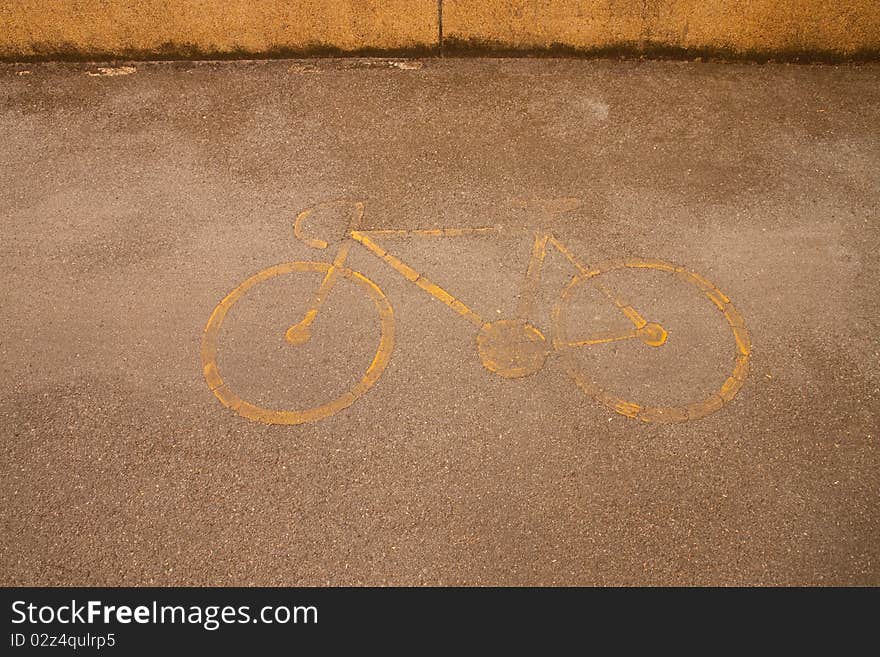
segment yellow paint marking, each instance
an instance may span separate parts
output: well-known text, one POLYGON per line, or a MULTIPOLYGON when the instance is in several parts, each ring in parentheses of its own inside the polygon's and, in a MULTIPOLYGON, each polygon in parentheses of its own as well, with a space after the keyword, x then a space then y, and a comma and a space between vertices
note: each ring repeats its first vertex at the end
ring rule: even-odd
POLYGON ((247 279, 224 298, 213 311, 204 330, 200 352, 206 381, 217 399, 225 406, 245 418, 268 424, 280 424, 291 425, 317 421, 330 416, 349 406, 378 380, 388 363, 394 344, 394 324, 392 307, 378 286, 360 273, 326 263, 316 262, 288 262, 268 268, 247 279), (352 389, 333 400, 315 407, 295 411, 270 409, 257 406, 239 397, 222 379, 217 362, 218 340, 224 319, 233 305, 252 288, 260 283, 276 276, 305 272, 324 274, 325 281, 331 269, 336 269, 337 275, 345 278, 370 297, 379 316, 380 336, 377 352, 363 377, 352 389))
MULTIPOLYGON (((346 234, 407 279, 479 328, 476 347, 486 369, 511 379, 535 373, 543 366, 548 350, 543 333, 528 322, 535 302, 548 243, 560 252, 578 272, 566 286, 551 313, 553 335, 552 348, 559 352, 576 384, 587 394, 620 414, 647 422, 680 422, 701 418, 717 411, 734 398, 748 376, 751 344, 744 320, 725 294, 707 280, 685 268, 658 260, 627 258, 588 268, 563 243, 548 233, 535 233, 531 253, 521 291, 516 318, 487 323, 466 304, 373 241, 375 236, 410 236, 453 237, 504 232, 501 227, 358 230, 364 215, 364 204, 341 201, 334 204, 350 204, 358 213, 349 223, 346 234), (667 342, 667 330, 657 322, 649 322, 631 305, 619 298, 604 282, 596 280, 602 274, 622 268, 656 270, 672 274, 695 286, 722 312, 734 336, 736 355, 735 366, 720 388, 701 401, 678 407, 651 407, 628 401, 601 388, 586 376, 573 356, 576 347, 589 347, 605 343, 637 338, 648 346, 659 347, 667 342), (622 333, 597 334, 581 341, 569 341, 564 330, 563 310, 576 288, 587 281, 597 289, 625 315, 636 328, 622 333)), ((375 384, 387 365, 393 346, 393 309, 380 289, 362 274, 344 267, 352 243, 342 244, 332 263, 304 262, 283 263, 266 269, 245 280, 216 306, 204 330, 201 349, 203 372, 208 387, 222 404, 246 418, 270 424, 297 424, 322 420, 350 405, 375 384), (218 343, 222 324, 231 307, 252 287, 275 276, 299 273, 322 274, 321 282, 301 322, 289 328, 285 335, 292 346, 302 345, 309 339, 310 327, 337 280, 344 277, 373 300, 379 318, 381 333, 377 351, 363 377, 347 392, 324 404, 301 410, 278 410, 259 407, 237 396, 224 381, 217 365, 218 343)), ((309 246, 325 249, 329 243, 303 235, 303 223, 314 210, 301 211, 294 222, 294 235, 309 246)), ((571 210, 571 199, 563 199, 554 212, 571 210)))
POLYGON ((729 322, 732 326, 739 327, 745 327, 744 320, 739 312, 731 306, 725 310, 725 314, 729 322))
POLYGON ((723 296, 716 290, 705 290, 706 294, 713 303, 717 306, 720 311, 724 312, 727 301, 725 301, 723 296))
POLYGON ((360 243, 372 252, 381 258, 385 256, 386 251, 368 237, 366 233, 362 231, 352 231, 350 234, 353 239, 360 243))
POLYGON ((293 229, 295 237, 311 248, 321 249, 325 249, 329 246, 328 242, 320 239, 310 238, 303 233, 303 222, 313 214, 316 209, 323 208, 347 208, 349 211, 354 210, 356 214, 350 217, 345 228, 345 234, 349 234, 349 232, 357 227, 363 219, 365 211, 365 203, 361 201, 352 201, 343 199, 319 204, 313 207, 307 208, 298 213, 294 221, 293 229))
POLYGON ((481 327, 484 323, 481 317, 465 304, 442 288, 431 281, 398 258, 390 253, 373 241, 366 235, 375 233, 379 231, 351 231, 351 237, 379 257, 396 271, 428 293, 449 307, 476 326, 481 327))
POLYGON ((713 394, 708 398, 700 402, 686 406, 685 409, 689 420, 701 419, 721 409, 725 401, 717 394, 713 394))
MULTIPOLYGON (((590 279, 591 283, 617 307, 621 310, 626 317, 632 322, 637 329, 644 327, 648 322, 630 305, 623 302, 606 286, 593 280, 599 273, 616 269, 626 266, 630 267, 657 268, 655 264, 651 264, 646 261, 613 261, 600 266, 595 269, 588 269, 571 253, 569 249, 554 237, 550 235, 550 243, 562 253, 581 273, 583 279, 590 279)), ((652 261, 656 263, 661 261, 652 261)), ((665 265, 671 267, 673 265, 665 265)))
POLYGON ((203 368, 205 378, 208 385, 211 390, 215 390, 223 385, 223 381, 219 374, 215 361, 212 360, 207 364, 203 368))
POLYGON ((678 276, 702 289, 713 303, 724 313, 725 307, 731 300, 712 284, 695 273, 677 267, 676 272, 678 276))
POLYGON ((366 229, 356 231, 358 235, 365 236, 406 236, 412 233, 411 231, 400 229, 366 229))
POLYGON ((616 412, 622 415, 633 418, 637 417, 641 410, 641 406, 637 404, 626 401, 616 396, 601 390, 598 390, 595 397, 604 404, 616 412))
POLYGON ((609 332, 605 334, 599 334, 585 340, 573 341, 569 342, 564 346, 573 347, 577 347, 590 346, 607 343, 637 338, 641 340, 646 344, 653 347, 657 347, 662 346, 666 342, 668 335, 665 329, 660 325, 656 323, 647 323, 643 326, 624 333, 609 332))
MULTIPOLYGON (((628 415, 631 408, 622 408, 621 404, 632 404, 632 408, 637 408, 637 417, 646 422, 681 422, 704 417, 719 410, 737 394, 748 375, 751 345, 744 321, 727 296, 705 279, 681 267, 655 260, 639 260, 631 259, 609 262, 589 271, 572 256, 568 257, 581 273, 573 277, 564 289, 551 314, 553 327, 553 344, 560 354, 576 384, 588 395, 616 411, 628 415), (588 281, 600 290, 605 288, 613 302, 616 298, 604 285, 594 280, 599 275, 624 267, 638 269, 654 269, 674 274, 696 287, 717 307, 722 310, 733 335, 737 353, 734 369, 719 389, 703 400, 681 407, 645 407, 622 399, 603 390, 585 376, 571 346, 590 346, 617 339, 624 339, 640 336, 649 345, 656 346, 665 343, 666 333, 662 326, 649 324, 644 327, 645 336, 639 335, 639 329, 618 335, 599 335, 583 341, 571 341, 566 334, 563 310, 572 298, 573 291, 588 281)), ((551 244, 565 254, 564 246, 551 237, 551 244)), ((632 314, 625 312, 629 318, 639 321, 638 313, 632 314)), ((618 301, 617 306, 623 310, 632 308, 618 301)))
POLYGON ((297 345, 303 344, 309 340, 311 335, 310 326, 316 318, 321 307, 338 279, 339 272, 346 260, 351 247, 351 243, 345 243, 338 251, 333 263, 327 271, 303 319, 289 327, 285 333, 285 338, 290 344, 297 345))
POLYGON ((455 298, 439 286, 438 286, 425 277, 419 276, 415 282, 418 286, 445 304, 451 307, 455 299, 455 298))
POLYGON ((459 300, 454 298, 450 307, 461 315, 469 317, 474 324, 478 326, 482 326, 482 319, 474 313, 463 303, 459 300))
POLYGON ((593 286, 609 299, 634 325, 638 329, 644 327, 648 322, 632 306, 627 304, 621 300, 605 285, 596 281, 591 281, 593 286))
POLYGON ((350 251, 351 245, 350 243, 345 243, 339 250, 333 262, 332 268, 334 269, 342 267, 344 264, 350 251))
POLYGON ((535 234, 532 252, 523 284, 521 290, 516 316, 524 321, 532 315, 534 303, 538 290, 543 262, 546 256, 546 246, 549 238, 548 234, 535 234))
POLYGON ((730 303, 730 299, 715 286, 711 283, 694 272, 688 272, 691 279, 696 280, 705 290, 710 291, 716 296, 725 304, 730 303))
POLYGON ((686 422, 689 418, 686 408, 680 407, 652 407, 650 408, 643 408, 639 413, 638 418, 644 422, 673 423, 686 422))
POLYGON ((725 309, 724 314, 732 328, 738 349, 741 355, 745 356, 749 356, 751 352, 751 341, 743 319, 739 313, 732 305, 728 305, 725 309))
POLYGON ((623 261, 624 265, 629 268, 648 268, 671 272, 676 272, 676 267, 669 263, 663 261, 651 259, 637 259, 625 258, 623 261))
POLYGON ((445 290, 428 279, 421 275, 414 282, 422 289, 427 292, 465 318, 477 327, 481 327, 484 323, 481 317, 474 312, 465 304, 454 297, 445 290))
POLYGON ((399 259, 389 253, 387 253, 381 258, 393 268, 410 281, 416 282, 420 275, 420 274, 399 259))
POLYGON ((588 269, 559 241, 551 235, 550 243, 562 253, 581 273, 585 279, 590 279, 592 284, 604 295, 615 304, 634 325, 638 329, 645 327, 648 323, 637 310, 622 301, 606 286, 597 282, 592 279, 602 271, 606 271, 624 266, 630 267, 653 268, 674 271, 674 266, 657 260, 649 261, 628 260, 624 261, 614 261, 596 269, 588 269))
POLYGON ((737 379, 732 376, 730 376, 722 385, 718 395, 726 402, 731 401, 742 385, 743 381, 737 379))
POLYGON ((744 327, 734 327, 733 331, 739 352, 745 356, 749 356, 751 352, 751 344, 749 334, 744 327))
POLYGON ((740 354, 738 357, 732 376, 740 382, 744 382, 749 372, 749 356, 740 354))
POLYGON ((299 213, 295 219, 293 229, 295 237, 311 248, 324 249, 328 248, 328 243, 326 241, 307 237, 302 233, 302 222, 313 214, 314 208, 307 208, 299 213))
POLYGON ((649 323, 631 306, 618 306, 627 317, 632 321, 634 325, 640 329, 647 325, 649 323))
POLYGON ((305 317, 305 321, 311 323, 317 316, 318 311, 316 308, 312 308, 307 311, 305 317))
POLYGON ((359 235, 376 236, 422 236, 445 237, 454 237, 485 234, 501 233, 501 229, 497 226, 488 226, 484 227, 462 227, 427 229, 367 229, 358 231, 359 235))
POLYGON ((545 337, 539 329, 525 321, 517 319, 507 319, 483 325, 477 336, 477 351, 485 368, 490 371, 506 378, 520 378, 536 373, 543 367, 548 351, 545 337))
POLYGON ((620 400, 613 405, 614 410, 620 414, 633 418, 637 417, 641 410, 641 407, 637 404, 620 400))
POLYGON ((585 278, 590 278, 600 273, 599 270, 591 270, 582 264, 565 245, 558 241, 555 237, 551 235, 548 241, 558 250, 559 250, 580 273, 585 278))
POLYGON ((636 338, 639 336, 639 329, 634 329, 630 331, 622 334, 614 334, 610 333, 606 335, 599 335, 583 340, 567 342, 566 346, 571 347, 577 347, 590 346, 607 343, 636 338))

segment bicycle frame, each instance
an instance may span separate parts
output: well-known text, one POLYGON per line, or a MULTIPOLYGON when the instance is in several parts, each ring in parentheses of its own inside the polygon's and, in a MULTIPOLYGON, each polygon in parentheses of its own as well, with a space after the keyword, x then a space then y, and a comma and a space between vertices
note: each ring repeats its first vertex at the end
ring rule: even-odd
MULTIPOLYGON (((626 259, 607 261, 587 268, 550 230, 531 230, 532 246, 514 316, 486 321, 476 311, 383 247, 382 236, 450 237, 510 233, 499 226, 426 229, 361 229, 365 204, 339 201, 321 205, 357 210, 345 229, 332 262, 299 261, 278 264, 252 275, 224 297, 211 314, 204 331, 200 352, 205 380, 219 402, 246 418, 269 424, 297 424, 321 420, 350 405, 379 379, 391 355, 394 331, 393 309, 381 289, 364 275, 345 266, 352 244, 358 243, 406 279, 441 302, 477 328, 476 349, 485 369, 505 378, 520 378, 540 371, 549 352, 555 351, 576 385, 589 396, 622 415, 648 422, 680 422, 702 418, 719 410, 736 396, 748 374, 751 343, 743 318, 726 295, 709 281, 681 266, 654 259, 626 259), (321 281, 301 321, 286 329, 286 341, 301 346, 310 339, 311 326, 336 282, 343 277, 373 301, 381 325, 376 354, 360 381, 343 395, 313 407, 285 410, 262 407, 238 396, 223 380, 217 361, 219 336, 224 320, 232 306, 253 287, 278 276, 303 272, 322 273, 321 281), (661 272, 692 286, 719 310, 734 338, 734 348, 726 380, 714 391, 692 403, 669 406, 656 406, 627 399, 605 389, 584 371, 576 356, 579 347, 635 338, 651 348, 666 344, 668 331, 658 323, 651 322, 598 279, 606 273, 621 270, 661 272), (589 285, 603 294, 632 325, 631 330, 621 329, 601 335, 568 335, 565 310, 581 285, 589 285), (576 271, 551 310, 552 341, 529 321, 537 302, 544 261, 551 247, 563 255, 576 271)), ((313 210, 302 210, 294 223, 294 236, 317 250, 329 248, 329 242, 308 237, 303 231, 303 221, 313 210)), ((558 199, 541 208, 549 215, 573 210, 571 199, 558 199)), ((577 322, 576 331, 580 334, 589 323, 577 322)))
MULTIPOLYGON (((406 279, 454 311, 477 328, 483 327, 486 323, 482 317, 465 303, 384 248, 376 241, 383 236, 398 237, 405 236, 456 237, 474 235, 501 234, 501 228, 497 226, 426 229, 358 229, 364 214, 364 203, 354 203, 358 215, 346 227, 346 240, 337 252, 303 319, 288 329, 287 340, 296 345, 307 340, 310 334, 309 328, 338 278, 338 271, 345 265, 351 246, 351 240, 358 243, 406 279)), ((651 324, 633 307, 622 300, 604 285, 593 279, 594 272, 580 262, 569 249, 550 232, 533 230, 533 244, 515 315, 517 319, 526 322, 532 316, 548 245, 554 247, 570 262, 580 275, 590 279, 593 285, 616 306, 634 326, 629 332, 599 335, 566 346, 584 346, 634 338, 640 338, 652 347, 665 343, 666 333, 658 324, 651 324)), ((325 249, 330 245, 325 241, 309 238, 303 234, 302 221, 307 214, 303 211, 294 222, 294 235, 312 248, 325 249)))

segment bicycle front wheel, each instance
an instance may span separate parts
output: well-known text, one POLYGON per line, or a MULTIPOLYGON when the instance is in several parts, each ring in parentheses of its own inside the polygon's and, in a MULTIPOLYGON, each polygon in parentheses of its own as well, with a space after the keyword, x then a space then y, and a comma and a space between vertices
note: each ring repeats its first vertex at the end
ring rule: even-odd
MULTIPOLYGON (((222 375, 218 360, 223 358, 224 323, 243 298, 254 297, 254 290, 289 277, 296 277, 297 281, 285 281, 303 290, 315 290, 331 267, 330 263, 297 261, 279 264, 264 270, 247 279, 226 296, 214 309, 204 329, 201 346, 201 358, 205 380, 216 398, 226 407, 245 418, 266 424, 295 425, 322 420, 349 406, 374 385, 384 371, 392 352, 394 335, 394 323, 392 307, 378 286, 361 273, 344 268, 338 268, 339 282, 347 281, 355 291, 366 295, 378 316, 379 339, 376 351, 365 371, 352 387, 340 392, 333 391, 331 399, 292 408, 271 407, 267 404, 245 400, 222 375)), ((324 368, 318 366, 289 373, 309 387, 310 377, 319 376, 324 368)), ((272 334, 277 333, 279 345, 286 329, 297 315, 295 309, 286 315, 287 321, 272 326, 272 334)), ((333 343, 330 351, 343 355, 347 350, 333 343)), ((287 349, 294 350, 307 348, 288 345, 287 349)), ((284 347, 272 346, 283 353, 284 347)), ((355 337, 361 339, 362 333, 358 332, 355 337)))

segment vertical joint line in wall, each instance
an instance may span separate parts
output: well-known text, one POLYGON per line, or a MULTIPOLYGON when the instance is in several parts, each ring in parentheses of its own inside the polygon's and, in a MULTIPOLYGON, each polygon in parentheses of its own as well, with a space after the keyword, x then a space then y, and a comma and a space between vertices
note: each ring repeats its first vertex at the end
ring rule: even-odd
POLYGON ((438 0, 438 51, 441 56, 443 56, 443 0, 438 0))
POLYGON ((650 39, 650 23, 648 18, 649 10, 649 4, 648 0, 642 0, 641 23, 639 34, 639 49, 643 51, 646 50, 650 39))

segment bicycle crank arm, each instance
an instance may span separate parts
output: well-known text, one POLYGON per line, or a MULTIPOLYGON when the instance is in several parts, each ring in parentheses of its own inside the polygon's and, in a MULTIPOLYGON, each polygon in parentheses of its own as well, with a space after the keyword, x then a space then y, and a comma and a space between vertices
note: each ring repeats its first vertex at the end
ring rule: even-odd
POLYGON ((645 324, 639 328, 620 334, 597 335, 587 339, 578 341, 568 342, 566 346, 573 347, 589 346, 614 342, 632 339, 639 339, 647 345, 654 347, 658 347, 662 345, 667 341, 668 333, 662 325, 652 322, 645 322, 645 324))

